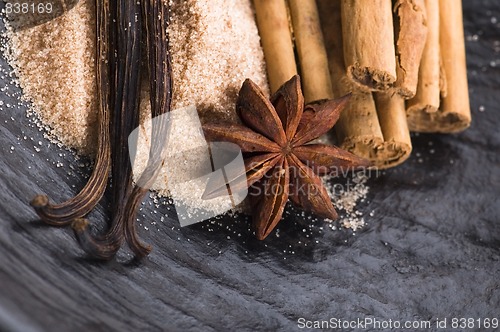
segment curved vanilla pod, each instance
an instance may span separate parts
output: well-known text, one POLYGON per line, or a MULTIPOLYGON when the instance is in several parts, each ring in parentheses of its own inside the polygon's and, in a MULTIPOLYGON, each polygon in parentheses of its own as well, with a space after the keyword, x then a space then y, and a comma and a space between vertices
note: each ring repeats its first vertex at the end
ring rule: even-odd
POLYGON ((132 167, 129 157, 128 136, 139 125, 139 102, 142 19, 140 4, 135 1, 125 0, 109 1, 111 15, 109 20, 110 32, 110 49, 114 50, 115 55, 109 63, 112 83, 111 96, 112 113, 110 129, 112 149, 111 153, 112 165, 112 206, 111 225, 106 234, 93 236, 87 220, 78 219, 73 222, 72 227, 78 240, 82 247, 90 256, 98 259, 107 260, 112 259, 123 243, 125 230, 126 202, 133 188, 132 167))
MULTIPOLYGON (((92 237, 88 227, 88 221, 82 219, 76 220, 73 224, 73 228, 80 243, 89 255, 95 258, 106 260, 111 259, 119 249, 125 240, 138 259, 145 256, 151 251, 151 246, 142 243, 138 237, 135 227, 135 216, 144 196, 154 182, 163 164, 169 121, 168 116, 161 116, 170 111, 172 91, 171 64, 169 49, 167 30, 169 18, 168 7, 163 1, 145 0, 142 4, 142 10, 141 15, 134 11, 134 16, 141 16, 146 39, 150 88, 150 100, 152 111, 152 123, 151 142, 148 163, 134 187, 132 180, 132 166, 128 158, 129 154, 127 142, 127 138, 136 126, 130 126, 127 120, 138 115, 139 95, 138 89, 132 94, 127 95, 126 104, 123 94, 135 82, 133 80, 117 81, 116 88, 123 87, 123 91, 114 93, 117 103, 123 99, 122 103, 114 108, 121 111, 115 117, 116 121, 128 123, 115 132, 118 136, 114 149, 121 149, 115 154, 113 150, 113 174, 117 174, 113 181, 118 184, 114 191, 114 204, 112 224, 108 232, 101 237, 92 237)), ((140 33, 137 29, 142 25, 138 24, 133 29, 129 28, 131 36, 125 38, 126 44, 133 48, 128 50, 132 61, 121 63, 117 60, 117 67, 113 70, 119 78, 122 68, 127 73, 126 77, 138 75, 139 66, 133 46, 138 44, 133 41, 139 38, 140 33)), ((124 42, 120 38, 123 31, 119 29, 117 43, 124 42)), ((119 10, 117 20, 121 24, 127 22, 121 18, 119 10)), ((126 17, 132 17, 131 13, 123 12, 126 17)), ((138 88, 138 80, 135 81, 138 88)))
POLYGON ((60 204, 51 204, 47 195, 38 195, 30 203, 34 208, 36 212, 43 222, 56 226, 65 226, 70 224, 74 219, 83 217, 89 213, 96 205, 102 197, 105 191, 111 166, 110 143, 109 123, 110 117, 110 75, 107 63, 111 54, 109 46, 109 27, 107 23, 109 19, 109 0, 96 1, 97 18, 96 63, 96 69, 97 73, 96 78, 99 108, 98 109, 98 133, 97 152, 93 171, 87 183, 77 195, 70 199, 60 204))
POLYGON ((147 39, 148 60, 150 91, 150 100, 152 112, 152 124, 151 143, 148 162, 129 198, 125 210, 129 212, 125 216, 126 220, 125 235, 128 245, 138 258, 142 257, 150 253, 151 247, 143 244, 139 241, 135 228, 135 217, 140 204, 144 196, 155 181, 161 169, 165 155, 165 148, 169 126, 169 117, 164 115, 171 110, 172 86, 171 61, 169 50, 169 40, 167 30, 169 19, 168 7, 163 1, 151 0, 143 0, 143 14, 147 39))

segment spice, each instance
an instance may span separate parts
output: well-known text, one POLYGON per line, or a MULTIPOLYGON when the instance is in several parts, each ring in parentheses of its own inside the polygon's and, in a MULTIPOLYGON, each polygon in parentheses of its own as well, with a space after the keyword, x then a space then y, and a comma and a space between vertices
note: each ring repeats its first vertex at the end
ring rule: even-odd
POLYGON ((348 78, 359 88, 368 91, 384 91, 394 86, 396 79, 396 69, 392 4, 392 0, 374 0, 370 1, 356 0, 341 0, 342 25, 343 37, 345 41, 343 49, 348 78))
POLYGON ((106 188, 109 173, 111 165, 109 124, 110 80, 108 65, 109 57, 109 5, 108 0, 104 1, 96 1, 96 13, 97 11, 96 30, 99 34, 96 43, 96 51, 97 55, 96 64, 96 81, 99 105, 98 110, 98 136, 97 151, 94 169, 85 187, 74 197, 60 204, 50 204, 47 195, 38 195, 30 202, 39 216, 45 223, 58 226, 64 226, 70 224, 74 219, 83 217, 89 213, 96 205, 102 197, 106 188))
POLYGON ((166 152, 165 147, 169 126, 168 118, 163 115, 171 109, 172 90, 173 86, 172 77, 171 57, 167 29, 169 17, 169 7, 156 0, 143 1, 143 12, 145 23, 146 40, 150 87, 150 103, 152 110, 151 116, 154 120, 152 127, 148 162, 146 168, 142 173, 127 202, 125 210, 132 212, 125 215, 125 238, 137 257, 141 257, 148 254, 151 248, 142 244, 139 240, 135 228, 135 217, 143 198, 156 180, 162 167, 166 152))
MULTIPOLYGON (((369 162, 350 153, 331 146, 320 144, 306 144, 327 132, 335 123, 350 97, 346 96, 342 98, 304 106, 304 102, 299 77, 295 75, 273 95, 270 102, 258 86, 250 80, 246 80, 242 86, 237 103, 237 111, 244 125, 221 123, 209 123, 202 126, 208 141, 226 141, 237 144, 246 155, 245 161, 246 173, 234 175, 230 181, 245 176, 249 187, 258 198, 253 223, 257 238, 262 239, 266 238, 281 219, 288 197, 296 204, 325 218, 336 219, 337 215, 326 190, 318 175, 343 172, 363 166, 368 168, 369 162)), ((226 191, 226 183, 217 183, 207 190, 206 197, 216 197, 226 191)))
POLYGON ((105 260, 112 259, 125 239, 137 257, 142 257, 150 253, 151 247, 143 244, 138 238, 135 227, 135 215, 144 195, 156 179, 162 165, 167 134, 167 118, 160 115, 170 110, 172 85, 171 78, 171 65, 167 33, 168 19, 168 6, 162 1, 147 0, 140 3, 123 0, 121 1, 96 1, 98 42, 97 51, 97 61, 98 83, 101 106, 99 114, 99 128, 103 135, 99 137, 98 157, 104 156, 103 160, 98 158, 92 181, 73 204, 66 204, 69 214, 64 216, 63 222, 55 222, 57 216, 53 213, 47 214, 47 210, 54 207, 40 204, 44 196, 39 196, 34 200, 33 205, 42 218, 52 224, 65 225, 73 220, 72 227, 82 248, 92 257, 105 260), (141 41, 143 30, 146 37, 152 116, 157 120, 153 124, 148 163, 139 180, 140 185, 134 187, 128 140, 129 136, 139 123, 141 60, 141 41), (108 177, 110 144, 112 146, 111 157, 112 162, 113 190, 111 225, 106 234, 94 238, 89 229, 89 221, 81 218, 94 207, 102 195, 108 177), (108 116, 108 107, 113 110, 110 122, 108 116))
POLYGON ((253 0, 256 13, 256 18, 266 61, 266 65, 271 93, 276 92, 283 83, 287 81, 293 76, 297 74, 292 37, 286 2, 285 0, 253 0))
POLYGON ((407 111, 411 124, 417 124, 418 121, 412 121, 419 116, 412 113, 433 113, 438 111, 440 104, 441 95, 446 95, 445 86, 445 79, 442 71, 441 54, 439 44, 439 2, 434 0, 425 0, 425 5, 428 31, 426 43, 424 48, 422 58, 419 69, 419 73, 418 84, 415 97, 407 101, 407 111))
POLYGON ((109 3, 110 16, 108 22, 110 29, 110 49, 114 50, 109 60, 110 74, 113 80, 112 84, 111 107, 113 111, 111 122, 112 169, 113 183, 111 215, 111 226, 106 237, 95 241, 87 230, 88 220, 78 219, 73 223, 73 228, 82 247, 91 256, 101 259, 111 259, 120 247, 124 239, 123 221, 125 214, 130 211, 124 211, 127 199, 132 189, 132 171, 129 159, 129 151, 127 143, 128 136, 138 124, 139 120, 138 108, 139 104, 139 89, 138 80, 140 76, 140 45, 142 17, 139 6, 135 3, 123 1, 109 3))
POLYGON ((358 89, 348 76, 344 59, 344 44, 348 42, 342 37, 341 6, 340 1, 318 0, 318 5, 329 62, 333 90, 336 98, 352 91, 352 97, 350 102, 342 113, 335 127, 340 146, 344 149, 370 160, 379 168, 386 168, 396 166, 403 162, 409 157, 412 147, 404 109, 404 101, 382 102, 384 98, 380 97, 376 105, 373 93, 358 89))
POLYGON ((332 87, 328 65, 328 60, 323 38, 317 6, 315 0, 288 0, 293 26, 293 32, 296 48, 298 60, 300 64, 302 85, 304 93, 305 102, 308 103, 326 99, 333 99, 332 87))
POLYGON ((395 83, 395 91, 406 99, 414 97, 417 89, 419 68, 428 32, 427 21, 427 14, 425 8, 425 0, 397 0, 394 5, 394 10, 395 14, 394 19, 395 31, 396 65, 397 79, 395 83))
POLYGON ((446 93, 441 95, 441 99, 439 110, 434 112, 428 112, 428 108, 417 110, 409 108, 408 117, 409 126, 411 130, 421 132, 430 132, 451 133, 463 131, 470 126, 471 120, 471 115, 468 89, 465 44, 463 28, 462 9, 462 4, 461 0, 439 0, 439 44, 442 60, 442 66, 444 77, 446 84, 446 93))
POLYGON ((113 170, 113 211, 111 227, 105 235, 98 238, 93 238, 88 228, 88 221, 81 219, 74 220, 73 228, 78 239, 84 249, 95 258, 109 259, 114 256, 125 239, 136 257, 142 257, 150 253, 151 247, 142 243, 138 238, 135 227, 135 215, 144 195, 155 180, 162 165, 163 149, 167 133, 167 119, 161 115, 170 110, 172 84, 171 79, 171 68, 167 33, 168 19, 168 7, 164 2, 151 0, 142 1, 142 13, 140 3, 121 1, 111 7, 111 22, 117 22, 111 25, 111 42, 116 48, 118 56, 111 62, 111 75, 115 78, 113 96, 114 115, 112 124, 113 134, 112 166, 113 170), (139 181, 143 186, 133 186, 132 173, 132 166, 129 160, 129 148, 127 142, 129 135, 137 126, 139 121, 140 71, 140 42, 143 27, 146 36, 149 76, 151 84, 151 99, 152 117, 158 119, 153 125, 148 164, 139 181))

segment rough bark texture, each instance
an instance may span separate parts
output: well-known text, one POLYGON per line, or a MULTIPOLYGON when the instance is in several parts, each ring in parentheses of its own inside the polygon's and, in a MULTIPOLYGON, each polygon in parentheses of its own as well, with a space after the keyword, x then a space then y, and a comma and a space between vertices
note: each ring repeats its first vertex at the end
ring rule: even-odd
POLYGON ((295 60, 293 43, 287 6, 285 0, 254 0, 253 2, 256 13, 256 18, 262 45, 266 61, 267 70, 271 93, 276 92, 282 84, 289 80, 293 76, 297 74, 297 69, 295 60))
POLYGON ((411 131, 420 132, 458 133, 469 127, 471 122, 471 115, 466 66, 466 51, 464 43, 464 37, 462 15, 463 17, 461 0, 443 0, 439 2, 439 34, 440 50, 442 62, 442 71, 444 75, 444 82, 440 82, 440 88, 445 91, 442 95, 441 103, 438 112, 408 112, 408 124, 411 131))
POLYGON ((344 56, 348 76, 357 87, 366 91, 385 91, 394 86, 396 79, 396 66, 392 4, 391 0, 375 0, 367 2, 360 0, 341 0, 342 24, 344 56))
POLYGON ((395 90, 406 99, 412 98, 416 93, 419 76, 418 75, 423 51, 428 33, 427 15, 424 0, 398 0, 394 5, 394 13, 396 53, 396 65, 397 79, 395 85, 395 90))
MULTIPOLYGON (((500 79, 498 68, 480 69, 499 57, 494 45, 500 38, 491 21, 491 16, 500 17, 500 4, 497 0, 465 1, 464 6, 466 36, 478 34, 479 40, 467 42, 469 78, 474 121, 468 130, 458 135, 420 135, 414 138, 414 153, 407 163, 369 182, 371 189, 369 200, 363 208, 368 225, 354 236, 346 231, 330 231, 320 222, 311 223, 292 214, 279 226, 280 238, 272 234, 263 242, 254 239, 248 230, 248 220, 227 218, 222 226, 206 224, 179 229, 178 222, 168 218, 161 224, 159 214, 174 215, 164 207, 155 208, 149 199, 143 207, 142 224, 150 229, 140 234, 156 249, 140 264, 124 263, 131 255, 121 250, 115 263, 99 264, 86 260, 69 230, 41 226, 28 203, 35 193, 44 192, 60 195, 61 199, 75 193, 85 182, 82 175, 67 176, 79 162, 56 146, 43 145, 39 153, 35 152, 32 140, 46 142, 38 130, 30 126, 23 107, 7 108, 18 103, 1 91, 0 132, 0 196, 0 331, 216 331, 227 330, 250 331, 267 330, 296 331, 299 317, 315 320, 336 317, 343 319, 373 317, 378 319, 425 320, 447 317, 497 317, 500 300, 500 197, 500 144, 498 108, 500 79), (64 167, 54 167, 55 160, 63 161, 64 167)), ((108 198, 92 217, 101 219, 108 206, 108 198)), ((9 86, 9 94, 19 90, 9 86)))
POLYGON ((340 2, 325 0, 317 0, 328 58, 334 95, 338 97, 353 92, 352 98, 335 126, 335 130, 341 147, 357 155, 370 160, 379 168, 389 168, 400 164, 408 158, 411 152, 411 144, 404 105, 400 103, 391 103, 389 98, 387 102, 379 102, 377 106, 371 92, 359 91, 349 79, 344 64, 344 42, 340 19, 340 2))
POLYGON ((417 89, 415 97, 407 101, 407 111, 410 117, 412 112, 425 112, 430 113, 437 112, 439 108, 441 95, 446 95, 446 92, 442 93, 443 88, 445 88, 445 78, 442 71, 441 54, 439 44, 439 2, 434 0, 426 0, 425 3, 428 30, 426 42, 423 52, 419 69, 417 89))

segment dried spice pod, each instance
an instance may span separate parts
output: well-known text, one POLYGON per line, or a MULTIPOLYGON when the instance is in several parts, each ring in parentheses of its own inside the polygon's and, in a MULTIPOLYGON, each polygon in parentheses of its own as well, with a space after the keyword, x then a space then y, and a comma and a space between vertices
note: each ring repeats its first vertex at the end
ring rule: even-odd
POLYGON ((109 122, 110 120, 110 75, 108 66, 108 62, 110 57, 109 40, 109 0, 96 1, 97 18, 96 22, 98 34, 96 42, 96 80, 98 96, 98 106, 97 152, 93 171, 87 183, 77 195, 65 202, 58 204, 51 204, 47 195, 39 195, 34 198, 31 203, 41 220, 48 224, 56 226, 62 226, 69 225, 74 219, 82 217, 86 215, 92 210, 102 197, 105 191, 111 166, 109 122))
POLYGON ((109 63, 112 81, 111 98, 111 106, 114 112, 111 119, 112 173, 113 189, 111 225, 107 233, 96 238, 92 235, 88 226, 90 222, 84 219, 76 219, 72 226, 83 249, 91 256, 98 259, 111 259, 120 248, 125 238, 124 233, 124 218, 127 213, 125 209, 127 198, 133 189, 132 168, 129 157, 128 136, 139 125, 139 88, 140 80, 141 33, 142 18, 140 5, 135 2, 122 0, 109 2, 110 14, 110 20, 106 23, 110 28, 110 48, 116 52, 109 63))
MULTIPOLYGON (((338 119, 342 109, 349 103, 350 95, 334 100, 305 105, 299 77, 294 76, 279 88, 269 101, 259 87, 248 79, 242 84, 236 107, 243 124, 234 124, 230 127, 225 123, 219 122, 205 123, 202 128, 208 141, 224 141, 237 144, 244 154, 247 182, 255 205, 253 223, 257 238, 263 240, 271 233, 281 219, 288 198, 304 209, 312 211, 325 218, 335 219, 337 215, 319 175, 345 173, 361 167, 372 166, 369 162, 346 151, 321 144, 307 144, 329 131, 338 119)), ((220 189, 226 186, 220 181, 214 181, 208 185, 204 197, 216 197, 224 192, 220 189)), ((241 173, 237 172, 233 177, 240 177, 241 173)))
POLYGON ((171 74, 171 61, 169 51, 167 30, 169 18, 168 7, 163 1, 145 0, 142 4, 120 1, 115 9, 117 26, 114 32, 117 53, 125 57, 116 61, 111 67, 115 77, 114 106, 115 113, 113 126, 115 142, 113 146, 113 183, 118 184, 114 191, 114 198, 112 224, 108 232, 96 238, 93 237, 88 226, 89 222, 83 219, 76 220, 72 225, 78 239, 84 249, 95 258, 107 260, 113 258, 125 239, 138 259, 150 253, 151 247, 142 243, 139 239, 135 227, 135 218, 137 210, 145 194, 154 182, 163 164, 165 147, 168 131, 169 118, 162 114, 170 111, 172 87, 171 74), (130 162, 127 141, 128 137, 138 122, 140 62, 140 39, 143 28, 146 38, 150 88, 150 98, 153 120, 148 164, 134 187, 132 180, 132 166, 130 162))
POLYGON ((152 112, 152 129, 150 141, 151 143, 147 165, 136 184, 127 202, 126 209, 129 213, 125 216, 126 220, 125 235, 128 244, 138 258, 147 255, 152 248, 142 244, 138 239, 135 229, 135 217, 140 203, 155 181, 162 167, 166 151, 165 147, 169 131, 170 120, 165 114, 171 110, 172 88, 173 90, 171 67, 171 59, 169 51, 169 41, 167 33, 167 28, 169 17, 168 6, 161 5, 162 1, 152 0, 143 0, 143 13, 146 36, 150 88, 150 100, 152 112))

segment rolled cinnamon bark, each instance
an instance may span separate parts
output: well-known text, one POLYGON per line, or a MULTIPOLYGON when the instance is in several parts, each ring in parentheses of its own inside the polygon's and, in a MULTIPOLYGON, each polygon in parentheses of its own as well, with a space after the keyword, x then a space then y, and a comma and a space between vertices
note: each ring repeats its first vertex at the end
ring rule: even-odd
POLYGON ((396 47, 396 67, 397 79, 395 85, 395 91, 406 99, 414 97, 416 93, 418 81, 419 68, 428 32, 425 4, 424 0, 399 0, 395 2, 394 9, 395 14, 394 19, 396 47))
MULTIPOLYGON (((335 127, 336 133, 342 148, 371 161, 378 167, 384 168, 385 162, 385 157, 381 154, 384 144, 384 137, 380 126, 372 93, 357 91, 352 94, 350 102, 343 111, 335 127)), ((336 96, 344 95, 349 92, 347 84, 343 88, 337 85, 334 89, 336 96)), ((332 77, 337 78, 337 72, 333 71, 332 77)))
POLYGON ((385 93, 374 93, 375 102, 378 116, 384 139, 384 151, 378 153, 384 154, 384 162, 387 167, 392 167, 402 163, 410 156, 412 149, 412 145, 406 118, 405 100, 399 94, 385 93))
POLYGON ((321 30, 318 12, 315 0, 288 0, 292 21, 294 38, 301 70, 301 80, 306 104, 307 103, 324 99, 329 99, 333 98, 332 88, 328 66, 328 61, 321 30))
POLYGON ((334 96, 339 97, 352 91, 353 95, 347 107, 343 111, 335 128, 341 147, 370 160, 379 168, 388 168, 399 164, 407 158, 411 151, 411 143, 406 122, 404 104, 401 99, 382 101, 383 111, 378 115, 374 98, 370 92, 360 91, 357 87, 349 78, 344 65, 343 40, 339 2, 328 0, 319 0, 317 1, 329 64, 334 96))
POLYGON ((416 123, 420 113, 432 113, 437 112, 440 104, 441 87, 442 83, 441 66, 441 59, 439 43, 439 2, 435 0, 426 0, 425 4, 427 16, 427 21, 428 31, 426 43, 423 53, 419 71, 418 85, 415 97, 407 101, 407 113, 411 123, 416 123))
POLYGON ((295 59, 290 25, 287 8, 285 0, 254 0, 258 28, 266 62, 268 77, 271 93, 276 92, 282 84, 289 80, 293 76, 297 74, 297 69, 295 59))
POLYGON ((464 38, 461 0, 439 0, 439 39, 442 64, 446 86, 446 93, 444 97, 442 93, 441 104, 439 110, 435 112, 408 112, 408 119, 410 130, 421 132, 429 132, 452 133, 461 131, 465 129, 470 125, 471 119, 466 68, 465 43, 464 38))
POLYGON ((347 76, 361 89, 368 91, 385 91, 393 87, 396 81, 396 67, 392 5, 392 0, 341 0, 342 29, 345 42, 343 46, 347 76))

